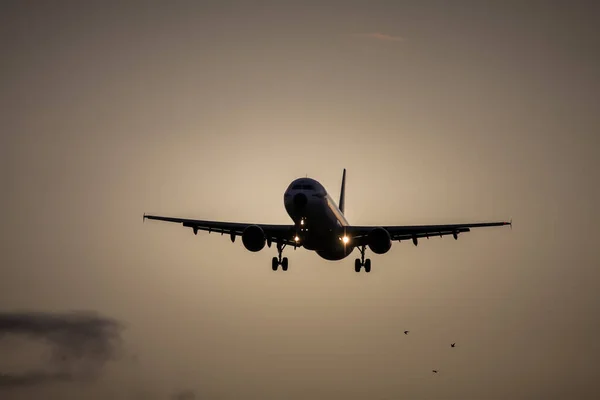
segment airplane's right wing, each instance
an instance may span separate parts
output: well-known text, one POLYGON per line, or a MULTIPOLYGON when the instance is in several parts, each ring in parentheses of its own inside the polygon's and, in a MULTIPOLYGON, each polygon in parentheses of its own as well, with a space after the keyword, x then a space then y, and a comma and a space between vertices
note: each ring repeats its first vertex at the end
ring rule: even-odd
POLYGON ((245 229, 251 226, 257 226, 261 228, 265 235, 269 248, 272 242, 285 244, 293 246, 295 243, 294 238, 296 230, 294 225, 277 225, 261 224, 230 222, 214 221, 187 219, 172 217, 149 215, 144 214, 143 219, 156 220, 167 222, 179 223, 186 227, 192 228, 195 235, 199 230, 230 235, 232 242, 236 236, 241 236, 245 229))

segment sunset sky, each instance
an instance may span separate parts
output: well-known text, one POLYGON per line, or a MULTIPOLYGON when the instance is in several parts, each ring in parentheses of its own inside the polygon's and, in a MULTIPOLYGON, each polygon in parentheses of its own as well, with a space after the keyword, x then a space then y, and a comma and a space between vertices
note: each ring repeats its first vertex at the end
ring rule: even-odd
POLYGON ((597 362, 600 355, 600 254, 598 243, 600 192, 600 7, 591 1, 337 1, 311 2, 193 1, 3 1, 0 5, 0 156, 3 212, 0 269, 0 399, 35 399, 380 399, 600 399, 597 362), (319 180, 337 200, 343 167, 347 169, 346 216, 352 225, 442 224, 513 219, 514 227, 476 229, 459 236, 393 244, 389 254, 372 255, 372 273, 354 273, 354 254, 339 262, 326 261, 303 249, 285 249, 290 271, 271 271, 272 247, 252 254, 237 240, 156 221, 141 222, 144 213, 210 220, 290 224, 283 205, 283 192, 291 181, 304 175, 319 180), (75 318, 70 311, 91 313, 75 318))

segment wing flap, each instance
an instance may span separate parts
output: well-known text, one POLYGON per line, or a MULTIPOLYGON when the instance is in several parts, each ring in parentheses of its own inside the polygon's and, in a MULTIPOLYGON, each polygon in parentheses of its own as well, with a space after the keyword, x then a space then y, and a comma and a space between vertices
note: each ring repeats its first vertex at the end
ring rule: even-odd
POLYGON ((439 237, 457 234, 466 232, 470 232, 470 228, 460 228, 455 231, 445 231, 433 232, 421 233, 409 234, 391 235, 392 240, 396 240, 400 241, 405 240, 411 240, 415 238, 419 239, 420 238, 439 237))

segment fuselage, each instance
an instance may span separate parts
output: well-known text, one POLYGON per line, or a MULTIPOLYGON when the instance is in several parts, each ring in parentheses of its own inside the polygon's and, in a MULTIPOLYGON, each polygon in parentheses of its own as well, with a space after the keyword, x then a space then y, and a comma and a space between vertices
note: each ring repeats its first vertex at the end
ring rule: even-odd
POLYGON ((296 226, 299 238, 299 243, 308 250, 313 250, 321 257, 327 260, 340 260, 352 253, 353 247, 350 243, 345 243, 342 239, 344 235, 344 227, 348 226, 348 222, 336 203, 318 181, 310 178, 300 178, 293 181, 288 187, 284 195, 284 207, 296 226))

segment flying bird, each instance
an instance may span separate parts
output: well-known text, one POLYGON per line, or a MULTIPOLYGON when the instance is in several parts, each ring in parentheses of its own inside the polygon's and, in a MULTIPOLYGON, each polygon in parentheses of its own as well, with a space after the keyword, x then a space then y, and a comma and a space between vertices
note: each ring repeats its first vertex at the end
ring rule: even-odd
POLYGON ((452 342, 451 347, 455 347, 455 344, 457 343, 453 343, 452 342))
POLYGON ((410 332, 407 330, 405 330, 404 333, 406 335, 410 332))
POLYGON ((433 373, 438 373, 438 370, 434 370, 436 369, 432 370, 433 373))

